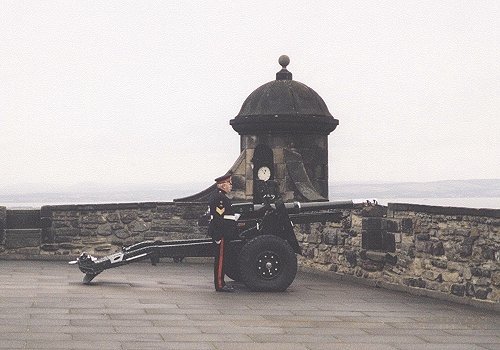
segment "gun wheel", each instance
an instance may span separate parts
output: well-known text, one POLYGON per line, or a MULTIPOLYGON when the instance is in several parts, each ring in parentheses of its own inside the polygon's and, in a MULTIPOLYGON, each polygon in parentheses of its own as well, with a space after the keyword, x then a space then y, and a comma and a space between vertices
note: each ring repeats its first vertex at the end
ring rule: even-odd
POLYGON ((284 240, 276 236, 270 235, 263 235, 254 238, 243 246, 240 255, 240 269, 242 280, 250 289, 257 291, 285 291, 293 281, 296 275, 297 269, 297 261, 295 253, 289 244, 284 240))
POLYGON ((266 251, 260 254, 259 254, 257 258, 256 267, 262 279, 270 280, 278 277, 282 272, 282 267, 281 258, 276 252, 270 251, 266 251))

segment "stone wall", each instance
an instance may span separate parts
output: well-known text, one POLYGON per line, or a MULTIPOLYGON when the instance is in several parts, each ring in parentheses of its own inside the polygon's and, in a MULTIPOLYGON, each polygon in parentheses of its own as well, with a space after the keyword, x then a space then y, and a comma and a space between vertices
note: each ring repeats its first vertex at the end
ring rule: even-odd
POLYGON ((3 251, 0 256, 19 258, 57 258, 64 259, 77 256, 83 251, 100 256, 120 250, 122 246, 130 245, 145 240, 169 240, 185 238, 195 238, 206 237, 206 228, 197 226, 198 217, 206 210, 206 204, 170 203, 131 203, 122 204, 43 206, 40 211, 40 226, 38 243, 34 242, 30 243, 22 239, 28 229, 6 229, 7 236, 13 236, 12 241, 24 242, 24 244, 14 244, 6 245, 4 240, 3 251))
POLYGON ((4 207, 0 206, 0 253, 2 250, 2 248, 4 244, 5 231, 6 223, 6 207, 4 207))
POLYGON ((303 247, 302 265, 326 271, 332 271, 357 278, 406 287, 438 292, 470 299, 500 302, 500 210, 455 208, 402 204, 389 204, 388 208, 378 207, 358 211, 346 212, 342 223, 299 225, 296 229, 297 236, 303 247))
MULTIPOLYGON (((406 204, 389 204, 389 207, 377 206, 354 210, 344 210, 342 222, 336 223, 319 223, 295 225, 295 232, 303 250, 303 256, 299 257, 299 262, 304 269, 312 268, 316 271, 329 271, 380 286, 398 286, 406 290, 427 291, 467 301, 500 302, 500 210, 437 207, 406 204)), ((196 222, 206 209, 206 203, 147 203, 57 206, 46 206, 37 212, 10 211, 0 207, 0 258, 35 259, 55 259, 68 260, 85 251, 97 256, 108 255, 128 245, 145 240, 162 240, 200 238, 206 237, 206 227, 199 227, 196 222)))
POLYGON ((395 204, 389 207, 389 216, 395 219, 401 229, 402 235, 400 251, 407 256, 404 266, 414 276, 403 279, 405 285, 415 283, 425 288, 447 292, 460 296, 500 301, 500 210, 471 209, 463 208, 444 208, 414 205, 395 204))

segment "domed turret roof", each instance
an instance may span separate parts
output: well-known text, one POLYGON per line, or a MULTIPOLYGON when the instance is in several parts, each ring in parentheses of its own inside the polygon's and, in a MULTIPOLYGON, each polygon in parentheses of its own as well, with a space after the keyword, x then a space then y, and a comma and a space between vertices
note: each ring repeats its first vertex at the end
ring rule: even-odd
POLYGON ((324 101, 314 90, 302 83, 292 80, 292 74, 285 68, 289 63, 289 56, 281 56, 279 62, 282 68, 276 75, 276 79, 261 86, 251 93, 244 102, 239 113, 230 123, 239 134, 258 133, 318 133, 327 135, 335 129, 339 122, 331 115, 324 101))

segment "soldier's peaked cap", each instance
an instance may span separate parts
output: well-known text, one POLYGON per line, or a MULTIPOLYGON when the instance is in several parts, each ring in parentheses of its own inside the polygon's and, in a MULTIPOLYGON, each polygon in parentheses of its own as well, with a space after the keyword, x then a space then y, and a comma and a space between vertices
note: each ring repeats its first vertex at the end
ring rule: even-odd
POLYGON ((228 173, 226 173, 226 174, 216 178, 215 181, 217 183, 221 183, 229 181, 232 175, 232 173, 230 172, 228 173))

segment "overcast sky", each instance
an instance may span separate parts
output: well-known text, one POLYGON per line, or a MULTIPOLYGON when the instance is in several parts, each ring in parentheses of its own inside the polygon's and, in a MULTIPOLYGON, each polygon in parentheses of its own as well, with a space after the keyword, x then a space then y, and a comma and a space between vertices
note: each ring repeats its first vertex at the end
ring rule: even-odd
POLYGON ((246 97, 259 86, 275 79, 279 55, 286 54, 292 59, 288 67, 294 78, 318 92, 340 125, 329 137, 330 181, 427 181, 453 179, 500 178, 500 1, 142 1, 0 1, 0 186, 26 183, 75 184, 84 182, 107 183, 174 183, 211 181, 230 167, 239 155, 239 136, 228 123, 237 115, 246 97))

